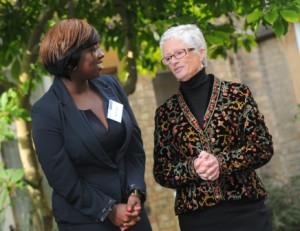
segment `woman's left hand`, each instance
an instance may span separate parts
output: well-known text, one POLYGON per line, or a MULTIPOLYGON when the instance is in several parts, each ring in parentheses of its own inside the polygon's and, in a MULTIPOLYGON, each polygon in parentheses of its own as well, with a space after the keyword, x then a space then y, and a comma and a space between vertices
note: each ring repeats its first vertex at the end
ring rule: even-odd
POLYGON ((140 216, 139 215, 142 207, 141 206, 141 202, 139 197, 135 195, 130 195, 128 199, 127 205, 126 208, 126 216, 128 217, 129 221, 123 224, 120 228, 121 231, 124 231, 135 225, 135 224, 141 220, 140 216))

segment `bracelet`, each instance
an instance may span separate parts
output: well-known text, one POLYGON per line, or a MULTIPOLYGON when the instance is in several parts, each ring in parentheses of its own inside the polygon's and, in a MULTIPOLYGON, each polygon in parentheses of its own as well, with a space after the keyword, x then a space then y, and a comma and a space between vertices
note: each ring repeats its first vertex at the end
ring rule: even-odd
POLYGON ((136 196, 140 199, 142 203, 146 200, 146 196, 138 189, 133 189, 130 193, 129 195, 132 196, 130 195, 136 196))
POLYGON ((142 196, 141 192, 137 189, 133 189, 130 194, 131 195, 138 196, 141 200, 142 196))

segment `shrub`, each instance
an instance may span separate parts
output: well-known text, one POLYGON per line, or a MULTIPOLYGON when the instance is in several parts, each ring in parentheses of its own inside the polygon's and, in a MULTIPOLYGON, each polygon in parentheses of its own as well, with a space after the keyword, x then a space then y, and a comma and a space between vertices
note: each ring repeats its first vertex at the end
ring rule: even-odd
POLYGON ((300 229, 300 178, 299 176, 293 177, 285 184, 281 186, 270 186, 268 189, 269 195, 266 201, 266 203, 269 209, 274 231, 299 231, 300 229))

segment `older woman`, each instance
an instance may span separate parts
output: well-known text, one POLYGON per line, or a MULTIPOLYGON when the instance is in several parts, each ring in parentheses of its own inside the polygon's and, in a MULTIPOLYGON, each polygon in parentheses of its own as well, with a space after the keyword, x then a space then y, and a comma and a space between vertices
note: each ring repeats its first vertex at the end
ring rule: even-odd
POLYGON ((256 103, 248 87, 244 84, 224 81, 211 74, 205 73, 206 59, 206 43, 200 29, 195 25, 180 25, 169 29, 161 36, 160 45, 162 56, 162 63, 167 66, 179 82, 179 88, 177 92, 156 110, 155 117, 154 178, 160 185, 176 190, 175 207, 175 212, 179 219, 181 231, 271 231, 271 226, 264 200, 267 194, 261 181, 255 172, 255 170, 265 165, 271 158, 273 154, 272 138, 265 124, 263 115, 259 111, 256 103))
POLYGON ((55 76, 52 86, 32 107, 32 130, 33 138, 39 160, 50 185, 53 189, 52 200, 53 212, 60 231, 106 231, 123 230, 150 231, 151 227, 142 205, 146 196, 146 186, 144 181, 145 157, 140 130, 131 109, 126 96, 115 77, 104 75, 100 75, 103 68, 101 64, 104 56, 99 47, 100 36, 96 30, 84 20, 76 19, 66 19, 53 26, 45 35, 41 43, 40 52, 43 64, 48 71, 55 76))

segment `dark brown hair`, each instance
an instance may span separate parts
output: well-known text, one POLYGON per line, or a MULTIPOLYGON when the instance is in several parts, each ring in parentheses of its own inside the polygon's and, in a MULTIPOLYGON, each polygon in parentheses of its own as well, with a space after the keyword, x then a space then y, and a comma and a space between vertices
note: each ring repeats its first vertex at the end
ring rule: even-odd
POLYGON ((80 19, 65 19, 58 23, 48 30, 43 39, 41 43, 40 50, 40 55, 43 64, 47 71, 52 74, 60 77, 64 77, 68 78, 71 73, 77 66, 81 56, 83 50, 96 44, 100 42, 100 37, 97 31, 89 24, 85 21, 80 19))

